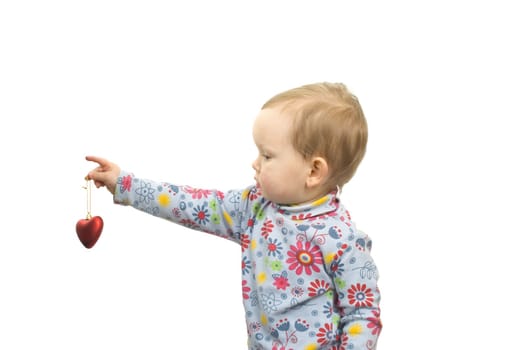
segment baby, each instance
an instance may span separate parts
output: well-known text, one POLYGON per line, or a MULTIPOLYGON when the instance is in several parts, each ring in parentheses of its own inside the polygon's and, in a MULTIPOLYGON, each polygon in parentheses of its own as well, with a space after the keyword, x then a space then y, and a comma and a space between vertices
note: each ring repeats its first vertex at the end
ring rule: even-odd
POLYGON ((243 189, 225 191, 201 189, 138 178, 106 159, 90 156, 85 158, 99 165, 87 174, 97 187, 105 186, 113 195, 114 203, 127 205, 192 229, 207 232, 233 241, 241 245, 241 262, 242 294, 246 317, 249 349, 374 349, 381 329, 377 268, 370 254, 372 240, 358 230, 339 198, 340 189, 352 178, 365 153, 368 134, 366 121, 357 98, 341 83, 317 83, 303 86, 280 93, 265 103, 254 122, 253 137, 259 153, 253 164, 255 184, 243 189))

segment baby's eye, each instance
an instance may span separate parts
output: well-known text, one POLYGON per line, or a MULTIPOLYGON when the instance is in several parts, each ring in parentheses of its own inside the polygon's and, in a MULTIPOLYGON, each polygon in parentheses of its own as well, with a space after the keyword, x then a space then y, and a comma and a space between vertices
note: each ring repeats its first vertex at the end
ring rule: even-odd
POLYGON ((266 160, 272 159, 271 158, 271 156, 267 154, 263 154, 262 157, 266 160))

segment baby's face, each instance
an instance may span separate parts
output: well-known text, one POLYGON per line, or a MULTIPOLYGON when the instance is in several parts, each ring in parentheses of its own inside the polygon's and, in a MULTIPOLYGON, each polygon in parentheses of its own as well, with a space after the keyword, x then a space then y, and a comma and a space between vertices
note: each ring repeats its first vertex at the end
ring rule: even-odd
POLYGON ((310 166, 300 153, 295 150, 291 142, 292 117, 278 108, 268 108, 260 111, 253 126, 253 138, 259 152, 257 157, 253 164, 253 168, 256 172, 255 179, 264 197, 269 200, 279 204, 295 204, 305 202, 306 180, 310 172, 310 166))

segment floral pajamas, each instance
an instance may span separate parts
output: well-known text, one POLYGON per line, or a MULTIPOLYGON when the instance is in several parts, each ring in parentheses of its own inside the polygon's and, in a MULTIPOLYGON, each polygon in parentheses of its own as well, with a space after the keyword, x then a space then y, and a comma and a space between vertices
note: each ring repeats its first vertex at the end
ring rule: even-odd
POLYGON ((340 202, 335 191, 307 205, 295 206, 282 206, 266 200, 255 186, 240 190, 231 190, 225 193, 217 190, 206 190, 137 178, 131 173, 121 172, 114 197, 115 203, 132 206, 155 216, 164 218, 192 229, 210 233, 236 242, 241 245, 242 296, 245 310, 248 336, 248 348, 253 350, 260 349, 374 349, 381 329, 379 302, 380 294, 377 287, 378 271, 370 254, 371 240, 356 228, 344 206, 340 202))

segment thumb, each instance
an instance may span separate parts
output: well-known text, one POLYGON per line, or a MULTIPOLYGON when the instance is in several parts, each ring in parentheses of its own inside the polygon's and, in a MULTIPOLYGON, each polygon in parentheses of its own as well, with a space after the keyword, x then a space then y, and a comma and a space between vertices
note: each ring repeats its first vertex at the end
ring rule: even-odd
POLYGON ((86 178, 86 180, 93 180, 94 183, 97 188, 99 188, 105 186, 105 181, 104 177, 105 177, 103 172, 90 171, 87 175, 86 178))

